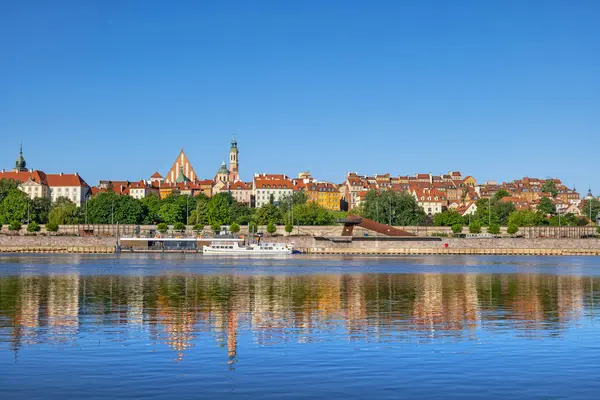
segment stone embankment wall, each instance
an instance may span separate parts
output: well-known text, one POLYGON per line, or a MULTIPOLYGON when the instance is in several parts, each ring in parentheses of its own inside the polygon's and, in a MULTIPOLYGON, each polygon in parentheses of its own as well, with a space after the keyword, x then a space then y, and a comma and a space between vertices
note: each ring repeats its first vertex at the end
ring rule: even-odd
POLYGON ((349 243, 337 243, 326 240, 316 240, 311 237, 292 237, 279 237, 274 240, 294 243, 295 248, 304 249, 312 248, 361 249, 389 249, 410 248, 441 249, 446 248, 445 244, 448 244, 448 248, 473 249, 533 249, 537 248, 556 249, 600 249, 600 239, 534 239, 512 238, 480 239, 466 239, 444 238, 440 241, 365 241, 355 240, 349 243))
POLYGON ((85 246, 93 247, 108 246, 115 246, 115 237, 86 237, 64 236, 49 236, 45 235, 29 236, 18 236, 0 235, 0 246, 17 246, 21 247, 28 246, 39 246, 44 247, 51 246, 62 247, 85 246))

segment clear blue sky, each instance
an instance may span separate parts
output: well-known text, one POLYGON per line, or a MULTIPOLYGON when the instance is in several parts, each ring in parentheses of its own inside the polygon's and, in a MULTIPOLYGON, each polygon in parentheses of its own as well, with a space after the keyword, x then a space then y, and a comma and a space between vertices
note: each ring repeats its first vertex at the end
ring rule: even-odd
POLYGON ((292 175, 308 169, 318 178, 341 182, 346 172, 408 174, 460 170, 481 180, 510 180, 524 176, 557 176, 584 193, 589 183, 600 194, 597 157, 600 150, 600 1, 479 1, 149 1, 51 1, 6 0, 0 2, 0 165, 12 169, 22 139, 28 166, 50 172, 78 172, 92 185, 99 179, 142 179, 158 170, 164 175, 183 146, 200 176, 212 177, 227 154, 232 134, 239 140, 242 178, 248 181, 255 172, 280 172, 292 175))

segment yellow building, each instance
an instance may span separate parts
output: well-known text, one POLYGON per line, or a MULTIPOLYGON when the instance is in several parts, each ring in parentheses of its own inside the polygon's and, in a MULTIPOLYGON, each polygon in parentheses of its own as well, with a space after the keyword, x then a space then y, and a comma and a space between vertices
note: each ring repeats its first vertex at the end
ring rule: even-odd
POLYGON ((307 189, 308 201, 312 201, 329 210, 337 211, 340 210, 340 200, 341 198, 339 189, 334 184, 327 182, 315 182, 313 183, 307 183, 307 189))

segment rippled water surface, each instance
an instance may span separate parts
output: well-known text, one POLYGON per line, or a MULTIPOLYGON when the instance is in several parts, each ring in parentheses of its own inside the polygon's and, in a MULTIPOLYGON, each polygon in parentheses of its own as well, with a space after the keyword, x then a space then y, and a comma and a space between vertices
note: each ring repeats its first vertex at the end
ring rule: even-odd
POLYGON ((600 388, 600 258, 509 257, 295 258, 280 260, 215 259, 198 256, 96 257, 47 256, 4 256, 0 257, 0 398, 212 398, 508 398, 599 398, 600 388))

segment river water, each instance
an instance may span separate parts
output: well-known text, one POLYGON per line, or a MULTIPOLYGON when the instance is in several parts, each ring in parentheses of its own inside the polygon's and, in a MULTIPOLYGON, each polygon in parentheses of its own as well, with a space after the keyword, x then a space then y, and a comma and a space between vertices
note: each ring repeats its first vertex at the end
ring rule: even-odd
POLYGON ((278 260, 218 259, 192 255, 152 256, 4 256, 0 256, 0 391, 2 399, 41 398, 149 398, 164 399, 211 398, 369 398, 598 398, 600 394, 600 257, 476 257, 336 258, 297 257, 278 260))

